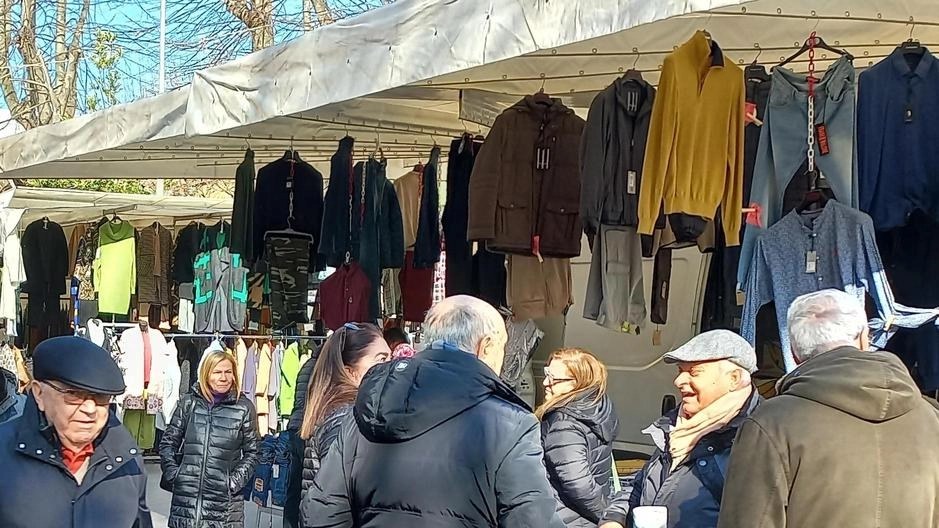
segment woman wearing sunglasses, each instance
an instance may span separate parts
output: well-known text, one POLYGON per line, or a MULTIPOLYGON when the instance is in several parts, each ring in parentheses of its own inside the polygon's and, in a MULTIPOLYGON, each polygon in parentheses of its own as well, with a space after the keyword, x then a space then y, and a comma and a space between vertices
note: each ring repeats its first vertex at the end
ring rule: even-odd
POLYGON ((575 528, 596 527, 609 501, 610 494, 612 444, 617 434, 619 425, 612 403, 606 392, 607 384, 607 369, 593 354, 578 348, 556 350, 549 358, 545 371, 545 402, 535 412, 540 420, 545 457, 545 465, 558 502, 558 513, 567 526, 575 528))
POLYGON ((328 338, 319 355, 309 384, 300 436, 305 442, 302 476, 302 490, 304 494, 312 483, 323 459, 337 438, 344 418, 350 413, 356 397, 359 384, 369 369, 378 364, 389 360, 391 352, 380 329, 372 324, 362 324, 346 323, 328 338))

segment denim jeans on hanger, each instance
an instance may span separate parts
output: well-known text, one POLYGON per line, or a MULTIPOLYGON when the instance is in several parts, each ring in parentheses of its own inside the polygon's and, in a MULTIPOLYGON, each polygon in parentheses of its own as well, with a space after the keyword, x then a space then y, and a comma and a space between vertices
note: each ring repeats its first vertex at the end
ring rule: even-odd
MULTIPOLYGON (((808 148, 808 85, 805 75, 779 66, 772 76, 770 99, 765 114, 755 164, 750 202, 760 212, 748 216, 746 224, 737 276, 738 285, 745 285, 757 237, 767 228, 774 224, 800 203, 803 193, 789 193, 799 195, 795 204, 784 198, 788 186, 798 184, 807 189, 808 184, 797 180, 803 177, 808 148)), ((852 61, 845 56, 835 61, 820 77, 815 87, 815 126, 824 125, 827 137, 828 153, 824 155, 821 143, 816 133, 815 158, 816 167, 827 180, 840 203, 858 208, 857 161, 855 127, 856 74, 852 61)))

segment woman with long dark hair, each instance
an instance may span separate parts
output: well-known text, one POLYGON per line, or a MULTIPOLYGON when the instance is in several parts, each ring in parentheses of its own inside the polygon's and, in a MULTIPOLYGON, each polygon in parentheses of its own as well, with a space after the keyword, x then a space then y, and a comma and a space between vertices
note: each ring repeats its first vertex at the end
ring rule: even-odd
POLYGON ((536 411, 536 416, 540 419, 546 468, 558 503, 558 513, 567 526, 573 528, 596 527, 609 503, 612 468, 612 445, 618 431, 618 420, 611 401, 606 392, 608 375, 606 367, 591 353, 579 348, 567 348, 552 353, 545 368, 545 401, 536 411))
POLYGON ((319 355, 308 388, 303 423, 300 430, 300 436, 305 443, 302 478, 302 489, 305 493, 312 483, 319 469, 321 461, 337 438, 342 422, 352 409, 360 382, 372 366, 390 360, 391 351, 384 339, 381 330, 373 324, 347 323, 341 327, 328 338, 319 355))

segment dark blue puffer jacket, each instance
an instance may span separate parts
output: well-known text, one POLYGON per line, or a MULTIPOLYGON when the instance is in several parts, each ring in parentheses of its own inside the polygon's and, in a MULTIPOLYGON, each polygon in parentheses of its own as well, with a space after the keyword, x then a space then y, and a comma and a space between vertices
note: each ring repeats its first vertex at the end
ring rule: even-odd
POLYGON ((738 429, 744 421, 763 401, 755 387, 750 398, 738 415, 725 428, 704 436, 694 447, 687 459, 673 469, 668 446, 668 432, 676 422, 678 409, 664 416, 642 432, 651 436, 658 448, 651 458, 636 476, 631 489, 625 489, 616 496, 604 516, 602 521, 613 521, 625 526, 631 526, 631 509, 640 506, 666 506, 668 510, 668 528, 716 528, 726 474, 732 445, 738 429))

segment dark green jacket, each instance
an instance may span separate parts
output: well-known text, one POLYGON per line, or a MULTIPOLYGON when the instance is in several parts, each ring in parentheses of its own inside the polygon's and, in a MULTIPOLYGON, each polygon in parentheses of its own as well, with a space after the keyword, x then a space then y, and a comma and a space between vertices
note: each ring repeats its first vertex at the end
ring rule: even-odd
POLYGON ((926 528, 939 527, 939 418, 934 402, 923 397, 899 357, 887 352, 862 352, 850 346, 819 355, 800 365, 780 382, 780 395, 767 401, 741 425, 730 462, 720 515, 720 528, 840 527, 867 528, 883 527, 926 528))

